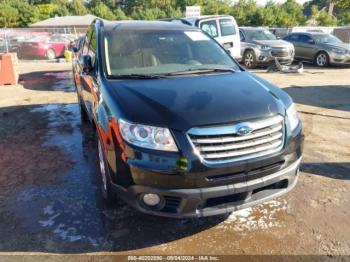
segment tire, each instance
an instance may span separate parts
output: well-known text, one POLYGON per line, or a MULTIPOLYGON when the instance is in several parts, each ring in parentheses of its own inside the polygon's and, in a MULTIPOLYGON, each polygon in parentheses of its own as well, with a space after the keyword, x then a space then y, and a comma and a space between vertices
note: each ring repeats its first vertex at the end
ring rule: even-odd
POLYGON ((323 52, 319 52, 316 56, 314 62, 315 65, 319 67, 325 67, 329 65, 329 57, 327 53, 322 51, 323 52))
POLYGON ((254 68, 257 66, 257 62, 256 57, 254 51, 250 50, 249 50, 245 52, 243 56, 243 63, 245 67, 249 69, 254 68))
POLYGON ((96 132, 97 142, 97 150, 99 166, 99 174, 101 182, 101 190, 102 196, 108 206, 115 206, 116 202, 116 197, 111 188, 110 177, 108 166, 105 156, 103 148, 102 143, 96 132))
POLYGON ((52 49, 48 49, 46 53, 47 58, 50 60, 56 59, 56 54, 54 50, 52 49))
POLYGON ((82 101, 82 100, 79 94, 77 93, 78 98, 79 110, 82 123, 86 123, 89 122, 89 118, 85 108, 81 101, 82 101))

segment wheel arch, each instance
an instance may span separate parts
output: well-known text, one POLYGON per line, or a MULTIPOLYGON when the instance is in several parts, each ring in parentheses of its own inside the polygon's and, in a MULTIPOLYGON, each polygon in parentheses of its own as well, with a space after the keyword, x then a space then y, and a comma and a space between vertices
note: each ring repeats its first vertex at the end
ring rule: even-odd
POLYGON ((327 53, 325 54, 329 57, 327 58, 330 59, 330 55, 328 51, 323 49, 319 49, 321 50, 318 50, 314 56, 313 61, 315 61, 317 57, 320 53, 327 53))

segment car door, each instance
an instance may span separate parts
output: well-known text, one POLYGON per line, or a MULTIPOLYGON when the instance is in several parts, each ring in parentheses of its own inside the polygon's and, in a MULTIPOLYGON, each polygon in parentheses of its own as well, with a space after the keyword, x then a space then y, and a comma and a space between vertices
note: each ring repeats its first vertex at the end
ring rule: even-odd
POLYGON ((236 57, 240 57, 241 50, 240 38, 239 34, 238 27, 235 20, 231 17, 224 17, 218 19, 219 31, 219 37, 217 38, 219 43, 226 49, 230 51, 232 56, 238 58, 236 57))
POLYGON ((78 94, 82 97, 81 79, 80 79, 82 71, 82 67, 81 58, 84 54, 87 54, 88 50, 88 46, 87 46, 84 51, 85 41, 86 37, 83 38, 85 39, 81 39, 79 44, 80 46, 79 51, 75 54, 73 59, 72 60, 73 75, 75 83, 76 90, 78 94))
POLYGON ((294 45, 295 53, 295 59, 303 59, 302 56, 302 46, 300 40, 300 34, 292 34, 284 38, 284 40, 290 42, 294 45))
POLYGON ((317 49, 315 43, 315 42, 310 35, 305 34, 301 34, 299 37, 299 49, 300 57, 301 57, 306 60, 313 60, 314 57, 317 51, 317 49))
POLYGON ((239 30, 240 37, 241 53, 242 58, 243 56, 245 51, 248 46, 248 43, 246 41, 246 37, 243 30, 239 30))
POLYGON ((64 54, 65 49, 66 51, 66 44, 65 39, 61 37, 55 36, 56 37, 51 37, 49 41, 49 45, 51 49, 53 49, 56 55, 56 57, 62 57, 64 54))
POLYGON ((202 20, 199 22, 199 26, 201 29, 202 30, 214 38, 221 44, 218 38, 219 36, 219 31, 218 26, 217 19, 213 18, 212 19, 208 19, 202 20))
POLYGON ((89 116, 92 118, 94 113, 94 109, 96 106, 98 97, 97 92, 98 90, 96 82, 97 69, 96 52, 97 41, 95 29, 94 25, 91 25, 88 30, 87 34, 86 43, 83 48, 86 53, 85 55, 90 56, 91 60, 91 66, 92 70, 89 72, 85 72, 82 70, 80 74, 80 80, 82 91, 82 97, 89 116))

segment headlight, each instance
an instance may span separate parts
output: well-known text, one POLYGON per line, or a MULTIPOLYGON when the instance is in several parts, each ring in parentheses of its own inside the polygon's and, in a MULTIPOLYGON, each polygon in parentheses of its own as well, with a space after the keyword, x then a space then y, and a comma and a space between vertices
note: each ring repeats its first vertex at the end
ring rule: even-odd
POLYGON ((300 120, 299 119, 294 103, 291 105, 290 105, 286 112, 287 114, 288 119, 290 127, 292 131, 298 126, 300 120))
POLYGON ((342 55, 346 55, 347 51, 348 50, 343 49, 333 48, 331 49, 334 53, 342 55))
POLYGON ((267 51, 271 50, 271 47, 267 45, 261 45, 260 48, 262 50, 267 51))
POLYGON ((166 151, 178 151, 177 147, 171 134, 169 129, 138 124, 130 123, 126 121, 121 119, 119 122, 119 126, 121 134, 124 140, 132 144, 140 147, 159 150, 166 151))

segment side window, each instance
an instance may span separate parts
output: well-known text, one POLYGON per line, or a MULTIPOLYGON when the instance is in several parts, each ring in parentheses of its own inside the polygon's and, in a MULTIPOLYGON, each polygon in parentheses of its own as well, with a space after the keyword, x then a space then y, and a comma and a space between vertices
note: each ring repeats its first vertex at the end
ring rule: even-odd
POLYGON ((83 53, 84 55, 86 54, 90 55, 93 68, 95 65, 95 56, 97 40, 96 41, 95 26, 93 23, 88 29, 83 49, 83 53))
POLYGON ((294 34, 290 36, 289 37, 289 41, 294 42, 300 42, 299 35, 298 34, 294 34))
POLYGON ((310 36, 306 35, 300 35, 300 42, 308 44, 311 42, 312 42, 312 38, 310 36))
POLYGON ((242 43, 245 39, 244 35, 242 31, 239 31, 240 37, 240 41, 242 41, 242 43))
POLYGON ((220 19, 219 21, 221 33, 221 37, 222 36, 236 35, 237 32, 236 31, 235 25, 232 19, 220 19))
POLYGON ((218 37, 218 31, 217 27, 216 20, 208 20, 210 21, 205 21, 201 23, 200 27, 203 31, 207 33, 211 36, 215 38, 216 37, 218 37))
POLYGON ((89 51, 89 43, 91 36, 92 33, 94 28, 92 27, 94 26, 89 26, 86 34, 83 41, 82 48, 82 52, 81 50, 82 55, 87 55, 89 51))
POLYGON ((96 43, 97 45, 96 40, 97 42, 96 37, 96 35, 94 31, 93 31, 90 39, 89 48, 88 54, 89 54, 91 58, 92 66, 93 68, 95 65, 95 61, 96 47, 96 43))
POLYGON ((286 36, 282 39, 286 41, 291 41, 290 37, 292 36, 289 35, 287 36, 286 36))

